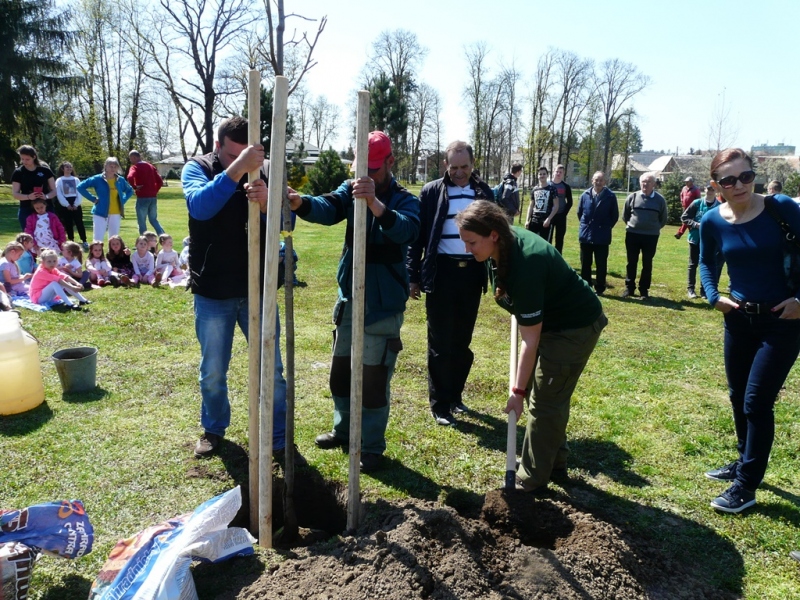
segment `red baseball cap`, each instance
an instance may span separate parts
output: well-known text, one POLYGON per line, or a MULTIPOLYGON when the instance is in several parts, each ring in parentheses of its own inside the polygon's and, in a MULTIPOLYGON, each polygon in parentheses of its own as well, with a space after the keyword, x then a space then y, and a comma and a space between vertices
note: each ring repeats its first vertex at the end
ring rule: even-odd
POLYGON ((369 139, 368 146, 369 150, 368 159, 368 169, 380 169, 386 158, 392 154, 391 142, 387 135, 381 131, 374 131, 369 134, 369 139))

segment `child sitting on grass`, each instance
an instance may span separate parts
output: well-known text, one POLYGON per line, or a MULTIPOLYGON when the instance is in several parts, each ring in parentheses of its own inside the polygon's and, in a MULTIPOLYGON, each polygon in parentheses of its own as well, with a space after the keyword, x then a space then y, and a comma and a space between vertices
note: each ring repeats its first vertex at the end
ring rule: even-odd
POLYGON ((156 275, 154 258, 148 247, 148 239, 143 235, 137 239, 136 246, 136 250, 131 256, 134 272, 132 279, 133 284, 139 285, 142 282, 156 286, 161 277, 156 275))
POLYGON ((89 273, 90 281, 98 286, 102 287, 108 284, 112 270, 111 266, 104 255, 103 241, 94 241, 89 248, 89 253, 86 263, 86 269, 89 273))
POLYGON ((9 242, 4 250, 0 259, 0 281, 2 281, 5 290, 8 294, 17 295, 23 295, 28 293, 29 283, 32 274, 28 273, 21 275, 17 266, 17 262, 24 252, 23 246, 18 242, 9 242))
POLYGON ((19 233, 16 237, 16 241, 22 245, 24 252, 17 262, 17 266, 21 275, 29 274, 32 275, 36 268, 36 258, 33 253, 34 245, 34 239, 30 234, 24 233, 19 233))
POLYGON ((42 262, 34 274, 31 280, 29 293, 31 301, 37 304, 47 303, 59 298, 68 306, 73 309, 80 310, 80 305, 91 303, 81 294, 82 286, 70 276, 57 269, 58 256, 55 251, 48 249, 43 249, 40 255, 42 262), (68 296, 72 295, 78 300, 79 304, 75 304, 68 296))
POLYGON ((25 232, 33 236, 36 252, 40 253, 41 249, 51 249, 57 254, 61 251, 61 246, 67 239, 66 233, 64 228, 57 216, 52 212, 47 212, 47 204, 45 198, 37 198, 32 201, 35 212, 27 217, 26 223, 25 232))
POLYGON ((159 253, 156 265, 156 268, 160 275, 160 280, 169 283, 173 286, 178 285, 183 281, 185 274, 180 268, 179 255, 173 248, 173 240, 171 236, 167 234, 162 234, 159 239, 162 249, 159 253))
POLYGON ((116 287, 120 285, 131 286, 131 278, 134 274, 134 269, 130 257, 130 250, 126 247, 122 238, 118 235, 114 235, 109 238, 109 251, 107 252, 106 257, 111 267, 112 271, 109 277, 109 281, 116 287))
POLYGON ((80 283, 84 290, 91 290, 91 284, 89 272, 83 270, 82 266, 83 260, 82 250, 79 244, 73 241, 67 241, 62 244, 62 256, 58 262, 58 269, 71 277, 80 283))
POLYGON ((158 248, 159 238, 156 233, 150 231, 146 231, 140 235, 144 236, 147 240, 148 244, 148 251, 153 255, 154 259, 157 257, 158 252, 158 248))
POLYGON ((183 239, 183 248, 179 256, 179 265, 181 269, 188 273, 189 267, 189 253, 190 237, 188 236, 183 239))

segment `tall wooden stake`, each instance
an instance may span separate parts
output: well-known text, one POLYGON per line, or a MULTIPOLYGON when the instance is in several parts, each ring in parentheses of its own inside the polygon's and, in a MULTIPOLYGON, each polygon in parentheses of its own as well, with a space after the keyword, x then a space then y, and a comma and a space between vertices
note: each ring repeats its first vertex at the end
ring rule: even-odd
MULTIPOLYGON (((258 533, 259 481, 259 398, 260 376, 260 272, 260 211, 257 203, 249 203, 248 210, 248 355, 249 439, 249 501, 250 531, 255 537, 258 533)), ((260 71, 250 69, 248 79, 248 145, 260 144, 260 71)), ((252 183, 259 178, 259 171, 248 173, 248 181, 252 183)))
MULTIPOLYGON (((360 471, 363 381, 363 356, 365 297, 366 246, 366 232, 367 210, 366 199, 354 198, 352 311, 351 383, 349 451, 350 461, 349 466, 347 528, 353 530, 358 527, 360 516, 360 471)), ((356 171, 355 175, 357 179, 368 175, 369 104, 370 100, 369 91, 358 91, 356 143, 356 171)))
POLYGON ((273 111, 270 150, 269 183, 269 198, 267 214, 263 303, 260 394, 261 406, 259 436, 260 445, 259 462, 259 544, 265 548, 272 548, 272 495, 273 491, 272 472, 273 411, 275 349, 279 342, 276 335, 276 299, 277 295, 281 202, 283 195, 283 174, 285 167, 285 143, 288 91, 288 79, 276 75, 273 103, 273 111))

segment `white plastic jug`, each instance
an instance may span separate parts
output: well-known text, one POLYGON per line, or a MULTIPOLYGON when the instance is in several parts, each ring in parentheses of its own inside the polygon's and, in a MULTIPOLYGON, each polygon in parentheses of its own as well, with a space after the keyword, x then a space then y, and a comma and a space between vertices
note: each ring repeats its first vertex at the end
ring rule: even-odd
POLYGON ((15 312, 0 312, 0 415, 10 415, 20 413, 34 408, 44 401, 44 392, 37 340, 22 329, 19 315, 15 312))

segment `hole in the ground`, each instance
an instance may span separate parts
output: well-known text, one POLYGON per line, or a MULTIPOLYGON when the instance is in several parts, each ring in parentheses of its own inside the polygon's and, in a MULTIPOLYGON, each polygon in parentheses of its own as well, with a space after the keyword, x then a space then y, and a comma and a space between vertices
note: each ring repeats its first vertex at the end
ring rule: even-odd
MULTIPOLYGON (((342 484, 325 480, 318 472, 305 469, 296 469, 293 502, 297 523, 299 529, 297 537, 282 536, 274 541, 276 546, 287 548, 306 546, 329 538, 345 531, 347 523, 347 487, 342 484)), ((285 484, 282 471, 276 467, 273 473, 273 501, 272 510, 273 534, 278 532, 285 526, 284 499, 285 484)), ((242 487, 242 507, 230 526, 247 527, 249 520, 249 493, 246 480, 242 487)))
POLYGON ((495 490, 487 492, 482 512, 482 518, 495 529, 516 537, 525 545, 541 548, 555 549, 558 541, 568 537, 572 532, 574 527, 569 517, 560 506, 547 500, 539 500, 524 492, 517 491, 495 490))

